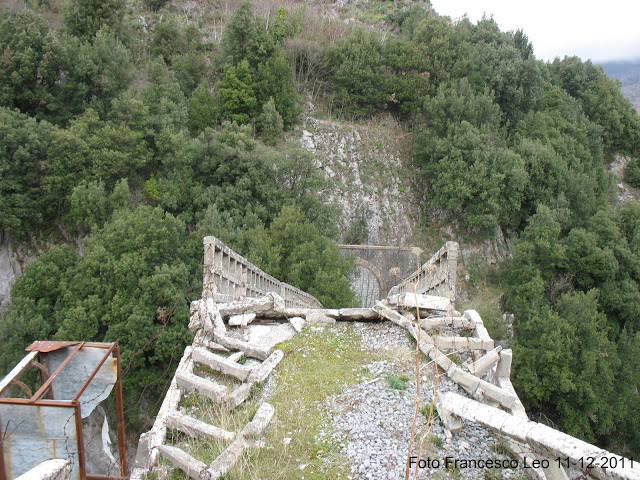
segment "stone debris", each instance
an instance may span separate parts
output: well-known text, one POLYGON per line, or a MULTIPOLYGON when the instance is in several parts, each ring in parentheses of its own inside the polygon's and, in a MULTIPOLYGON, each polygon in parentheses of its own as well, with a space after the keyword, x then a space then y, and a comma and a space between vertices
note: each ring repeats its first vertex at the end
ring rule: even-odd
POLYGON ((476 361, 468 366, 469 372, 475 376, 479 376, 478 377, 492 369, 500 360, 500 351, 503 349, 500 345, 476 361))
POLYGON ((301 317, 293 317, 289 319, 289 321, 297 333, 300 333, 305 325, 306 324, 306 320, 301 317))
POLYGON ((336 318, 328 316, 325 312, 320 310, 318 311, 312 311, 307 314, 306 318, 306 322, 310 324, 331 324, 336 322, 336 318))
POLYGON ((452 307, 451 299, 446 297, 411 293, 413 292, 407 292, 402 294, 394 295, 388 297, 389 304, 397 306, 401 308, 409 308, 414 309, 416 308, 428 310, 447 311, 451 309, 452 307))
POLYGON ((378 302, 373 308, 381 317, 385 318, 402 327, 405 328, 410 324, 410 321, 408 320, 402 315, 381 302, 378 302))
POLYGON ((202 438, 209 437, 224 440, 232 440, 235 435, 234 433, 209 424, 201 421, 177 411, 172 411, 167 418, 167 426, 178 430, 192 437, 202 438))
POLYGON ((247 313, 243 314, 238 314, 229 316, 228 324, 231 326, 241 326, 245 327, 255 319, 257 315, 256 313, 247 313))
MULTIPOLYGON (((237 363, 236 361, 229 357, 224 357, 211 352, 201 347, 194 347, 192 352, 193 360, 196 362, 206 365, 212 369, 219 371, 226 375, 231 375, 241 381, 245 381, 251 372, 251 368, 237 363)), ((241 356, 244 353, 239 352, 241 356)))
POLYGON ((464 317, 458 316, 437 316, 439 317, 421 318, 420 323, 421 327, 426 330, 438 330, 444 327, 449 327, 461 329, 468 329, 470 330, 475 328, 475 324, 464 317))

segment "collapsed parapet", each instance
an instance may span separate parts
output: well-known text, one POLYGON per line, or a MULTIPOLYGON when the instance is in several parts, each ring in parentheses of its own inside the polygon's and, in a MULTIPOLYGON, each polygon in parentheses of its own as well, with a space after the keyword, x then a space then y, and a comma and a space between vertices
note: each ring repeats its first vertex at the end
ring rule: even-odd
POLYGON ((0 383, 0 479, 4 480, 18 477, 51 458, 60 458, 70 461, 70 479, 103 478, 121 479, 128 475, 123 415, 119 348, 118 343, 58 342, 36 342, 27 348, 28 353, 22 360, 0 383), (106 415, 100 405, 115 396, 118 433, 117 437, 118 453, 114 454, 109 446, 111 442, 106 415), (19 379, 29 370, 40 373, 34 394, 31 387, 19 379))
POLYGON ((390 290, 388 296, 400 295, 407 293, 411 293, 435 295, 447 297, 454 301, 456 295, 457 262, 459 251, 459 245, 455 242, 449 241, 433 255, 430 259, 411 275, 390 290))
POLYGON ((439 394, 435 400, 440 418, 447 429, 455 434, 464 428, 462 420, 472 421, 489 429, 514 456, 530 478, 540 480, 567 480, 566 468, 578 471, 579 478, 630 480, 640 480, 640 463, 633 461, 577 439, 550 427, 529 420, 525 410, 510 381, 512 351, 495 345, 488 333, 479 314, 472 309, 461 314, 450 308, 445 315, 424 310, 435 307, 440 310, 447 306, 441 299, 418 294, 404 293, 377 304, 374 310, 384 317, 408 330, 418 343, 418 347, 438 368, 473 398, 469 398, 450 392, 439 394), (459 357, 462 353, 467 357, 463 363, 459 357))

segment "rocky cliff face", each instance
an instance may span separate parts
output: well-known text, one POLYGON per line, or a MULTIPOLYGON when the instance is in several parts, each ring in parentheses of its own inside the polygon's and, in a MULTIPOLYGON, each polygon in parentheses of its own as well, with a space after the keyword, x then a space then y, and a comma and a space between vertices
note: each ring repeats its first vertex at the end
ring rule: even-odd
POLYGON ((340 221, 343 242, 357 241, 357 243, 375 245, 410 245, 414 227, 420 223, 420 211, 415 188, 415 177, 413 167, 409 165, 411 140, 410 133, 404 130, 390 117, 375 123, 358 124, 318 119, 307 115, 297 135, 303 147, 313 153, 318 166, 330 181, 329 199, 342 205, 343 209, 340 221), (358 226, 366 226, 364 233, 358 226))
POLYGON ((15 281, 22 273, 21 263, 18 257, 12 248, 11 243, 8 237, 4 232, 0 232, 0 308, 4 307, 10 296, 10 291, 12 286, 15 281))
POLYGON ((28 241, 15 243, 6 232, 0 229, 0 309, 6 307, 10 298, 10 292, 12 287, 15 282, 22 274, 25 265, 32 261, 41 253, 49 249, 50 241, 40 241, 34 242, 28 241))

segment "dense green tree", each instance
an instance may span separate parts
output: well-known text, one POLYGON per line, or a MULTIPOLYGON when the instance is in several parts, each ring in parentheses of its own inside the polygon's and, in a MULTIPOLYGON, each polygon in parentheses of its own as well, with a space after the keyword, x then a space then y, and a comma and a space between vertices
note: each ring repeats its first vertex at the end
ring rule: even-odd
POLYGON ((338 246, 320 233, 317 227, 307 221, 301 211, 295 207, 285 206, 267 229, 260 226, 251 232, 249 243, 249 257, 259 266, 277 278, 313 295, 327 307, 333 307, 351 305, 354 301, 354 294, 350 287, 349 275, 352 267, 348 262, 340 257, 338 246))
POLYGON ((124 17, 125 9, 125 4, 124 0, 112 0, 108 1, 96 0, 70 0, 65 6, 64 14, 66 27, 71 34, 83 40, 91 41, 99 30, 105 26, 115 29, 117 32, 120 28, 124 17))
POLYGON ((11 13, 7 10, 3 11, 0 17, 0 46, 2 50, 0 61, 0 107, 17 108, 21 111, 37 118, 47 118, 62 108, 57 102, 63 80, 69 66, 66 51, 50 31, 44 18, 28 9, 16 14, 11 13))
POLYGON ((103 27, 96 34, 91 43, 87 42, 81 43, 76 39, 65 37, 68 55, 72 66, 69 77, 62 87, 62 97, 59 101, 64 104, 63 115, 60 120, 65 121, 68 116, 82 112, 88 105, 100 113, 103 118, 111 107, 111 101, 128 87, 135 75, 130 52, 116 36, 114 30, 108 27, 103 27))
POLYGON ((263 63, 259 64, 255 77, 254 88, 258 104, 264 105, 273 99, 274 107, 282 118, 284 127, 289 128, 299 121, 300 109, 297 104, 298 94, 293 83, 293 75, 292 70, 282 50, 279 49, 263 63))
POLYGON ((426 47, 423 43, 412 41, 403 37, 389 39, 384 44, 384 61, 390 74, 386 81, 386 87, 389 93, 389 99, 388 107, 390 111, 400 113, 404 118, 412 119, 420 112, 424 99, 432 95, 437 85, 432 78, 430 56, 426 47))
POLYGON ((504 123, 514 128, 518 121, 535 106, 542 89, 542 74, 538 62, 528 53, 530 49, 524 37, 520 36, 518 46, 512 34, 501 32, 496 22, 492 19, 484 18, 473 26, 468 22, 462 22, 457 26, 461 37, 465 39, 462 48, 464 53, 456 68, 458 75, 463 75, 478 88, 489 88, 494 93, 497 104, 501 107, 504 123))
POLYGON ((276 145, 277 141, 282 137, 284 124, 281 116, 276 108, 272 97, 268 102, 263 105, 261 114, 258 118, 258 124, 263 142, 269 145, 276 145))
POLYGON ((181 55, 187 52, 188 48, 188 43, 183 31, 184 27, 177 15, 173 15, 167 12, 155 26, 153 32, 149 46, 149 50, 152 55, 158 56, 162 56, 165 61, 169 61, 174 55, 181 55))
POLYGON ((249 66, 247 61, 243 60, 236 67, 229 64, 225 65, 223 77, 218 86, 219 96, 221 107, 221 114, 224 119, 230 120, 239 123, 247 123, 255 116, 257 107, 257 100, 254 92, 252 79, 249 70, 249 66))
POLYGON ((208 127, 213 127, 218 121, 219 110, 217 100, 211 92, 208 82, 204 82, 195 89, 189 100, 189 127, 191 132, 195 134, 201 133, 208 127))
POLYGON ((517 340, 514 356, 516 373, 514 384, 523 400, 571 435, 578 436, 592 442, 600 436, 607 434, 614 425, 616 414, 611 407, 609 399, 614 390, 615 372, 619 365, 615 349, 607 337, 606 317, 598 311, 597 292, 593 289, 587 293, 568 293, 561 296, 556 305, 557 313, 544 306, 527 320, 523 319, 516 324, 517 340))
POLYGON ((76 267, 78 259, 72 247, 65 245, 53 245, 47 253, 25 267, 23 274, 16 282, 12 289, 12 303, 5 312, 0 312, 0 341, 4 347, 0 351, 0 371, 5 372, 18 362, 23 355, 25 347, 34 341, 51 338, 55 333, 59 326, 54 317, 53 313, 58 299, 62 293, 63 281, 68 271, 76 267))
POLYGON ((528 176, 521 157, 504 146, 492 134, 481 131, 464 120, 449 127, 446 137, 439 137, 431 130, 422 131, 416 142, 415 158, 420 166, 422 177, 428 179, 431 190, 430 202, 434 205, 440 206, 463 217, 467 227, 478 232, 492 232, 497 225, 508 225, 519 210, 528 176))
MULTIPOLYGON (((189 298, 184 295, 191 283, 195 260, 184 252, 187 241, 185 224, 157 208, 141 206, 134 210, 118 210, 103 227, 93 232, 84 242, 84 256, 78 257, 69 246, 52 247, 49 253, 41 256, 27 267, 13 289, 13 303, 3 319, 1 334, 3 345, 15 347, 18 351, 3 351, 2 360, 9 362, 33 340, 53 337, 62 340, 119 341, 121 347, 126 397, 136 398, 146 389, 159 395, 166 383, 165 371, 177 362, 189 337, 184 320, 188 315, 189 298), (8 329, 7 318, 13 322, 8 329)), ((9 365, 3 362, 1 369, 6 369, 9 365)))
POLYGON ((236 65, 246 58, 250 49, 255 43, 255 38, 257 34, 255 17, 252 4, 249 0, 243 0, 235 10, 226 26, 221 42, 223 51, 224 61, 232 65, 236 65))
POLYGON ((640 157, 635 157, 630 159, 625 167, 624 172, 624 180, 630 185, 637 188, 640 188, 640 157))
POLYGON ((90 181, 81 183, 74 188, 70 196, 70 207, 69 216, 73 225, 78 230, 81 235, 88 233, 91 228, 103 224, 107 216, 107 197, 104 182, 100 181, 90 181))
POLYGON ((46 226, 48 219, 43 216, 45 208, 41 196, 41 184, 47 158, 47 153, 52 135, 52 127, 44 121, 40 122, 23 114, 0 107, 0 228, 20 237, 36 232, 46 226))
POLYGON ((169 0, 144 0, 144 3, 146 7, 154 11, 158 11, 164 7, 165 7, 169 0))
POLYGON ((43 199, 47 201, 53 215, 58 215, 66 211, 68 206, 67 197, 80 180, 103 180, 108 188, 113 188, 117 180, 124 177, 135 178, 149 161, 149 152, 140 133, 132 130, 125 126, 108 121, 103 122, 95 111, 88 109, 85 113, 72 123, 68 129, 55 131, 48 151, 49 163, 47 169, 47 176, 43 180, 43 199))
POLYGON ((332 72, 330 76, 331 89, 335 92, 336 108, 343 108, 348 114, 358 117, 364 117, 383 109, 390 97, 385 87, 385 80, 383 60, 383 46, 379 36, 374 32, 361 29, 356 29, 352 35, 338 41, 326 49, 325 53, 328 65, 332 72))
POLYGON ((187 101, 180 84, 175 75, 160 58, 150 62, 148 66, 148 76, 149 84, 142 92, 142 100, 148 111, 148 117, 145 122, 146 132, 155 148, 161 142, 164 135, 187 127, 188 121, 188 108, 187 101))
POLYGON ((579 101, 585 113, 590 120, 602 127, 604 147, 609 154, 617 153, 636 154, 640 146, 640 118, 630 102, 624 98, 621 92, 619 83, 607 76, 599 65, 593 65, 589 59, 585 63, 577 57, 566 57, 562 59, 556 58, 549 67, 555 82, 571 95, 579 101))
POLYGON ((555 214, 546 207, 539 207, 513 249, 513 259, 505 270, 506 307, 516 315, 515 330, 514 381, 519 394, 530 412, 543 415, 569 433, 586 439, 620 447, 619 438, 629 439, 624 451, 635 453, 640 447, 634 431, 636 424, 627 422, 624 412, 635 411, 640 407, 637 397, 628 396, 619 409, 610 407, 620 403, 619 394, 611 395, 612 383, 621 384, 632 390, 638 388, 637 378, 626 368, 619 368, 621 360, 628 361, 628 355, 635 347, 632 339, 639 327, 640 291, 637 280, 639 258, 627 240, 634 241, 640 210, 637 205, 625 205, 616 213, 602 209, 581 228, 573 228, 564 238, 555 214))

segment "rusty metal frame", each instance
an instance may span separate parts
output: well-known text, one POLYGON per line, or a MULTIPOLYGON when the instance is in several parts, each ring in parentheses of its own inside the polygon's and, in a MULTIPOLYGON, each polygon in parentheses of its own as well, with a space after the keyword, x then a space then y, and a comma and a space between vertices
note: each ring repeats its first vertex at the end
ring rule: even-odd
MULTIPOLYGON (((50 376, 48 369, 44 364, 34 359, 35 360, 31 360, 30 365, 35 367, 39 370, 40 376, 40 380, 41 384, 46 382, 50 376)), ((53 390, 51 387, 46 394, 45 392, 44 398, 53 399, 53 390)), ((37 358, 41 357, 39 354, 37 358)))
POLYGON ((33 394, 30 388, 24 383, 23 382, 16 379, 12 379, 9 385, 14 385, 18 387, 24 392, 27 397, 31 397, 33 394))
POLYGON ((63 360, 56 370, 51 374, 47 380, 30 399, 30 403, 33 403, 37 401, 39 397, 43 395, 50 387, 53 381, 57 376, 66 366, 70 361, 78 352, 85 344, 82 342, 77 344, 70 354, 63 360))
MULTIPOLYGON (((60 348, 74 347, 53 373, 49 375, 38 390, 29 399, 0 397, 0 404, 25 404, 37 406, 45 406, 72 407, 75 412, 76 435, 77 439, 79 472, 81 480, 125 480, 129 478, 126 451, 122 390, 122 378, 119 343, 117 341, 113 343, 76 342, 47 342, 43 352, 38 351, 38 341, 25 349, 30 352, 46 353, 60 348), (80 398, 112 353, 115 358, 117 367, 115 387, 117 423, 120 464, 120 476, 113 476, 97 474, 86 474, 86 460, 82 424, 81 407, 80 398), (106 349, 106 353, 84 382, 72 400, 56 400, 41 398, 51 391, 51 385, 57 376, 83 347, 106 349)), ((43 365, 31 359, 19 368, 17 372, 12 369, 13 379, 0 391, 1 395, 11 384, 22 383, 17 380, 29 366, 35 366, 42 374, 47 370, 43 365)), ((4 452, 2 438, 2 426, 0 423, 0 480, 7 480, 4 459, 4 452)))

